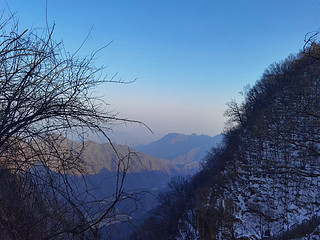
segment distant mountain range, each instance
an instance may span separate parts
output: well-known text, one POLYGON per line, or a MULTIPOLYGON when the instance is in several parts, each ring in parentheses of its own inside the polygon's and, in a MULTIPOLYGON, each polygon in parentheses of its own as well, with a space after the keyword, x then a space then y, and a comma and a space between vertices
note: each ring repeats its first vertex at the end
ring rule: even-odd
POLYGON ((139 151, 139 152, 163 159, 168 159, 173 164, 181 171, 185 173, 192 173, 196 172, 199 168, 199 164, 204 158, 209 150, 216 145, 221 142, 222 138, 222 134, 212 137, 205 135, 196 135, 198 134, 187 135, 176 133, 169 133, 161 139, 146 145, 141 145, 134 148, 139 151))
POLYGON ((219 135, 212 137, 205 135, 187 135, 175 133, 171 133, 158 140, 149 144, 137 146, 133 149, 127 146, 107 143, 100 144, 91 142, 86 147, 84 154, 84 158, 90 167, 87 169, 89 174, 93 175, 98 174, 103 168, 110 172, 114 172, 117 171, 117 158, 123 158, 124 162, 128 161, 128 174, 157 171, 167 175, 188 174, 193 173, 199 168, 199 164, 204 158, 210 149, 222 141, 222 135, 219 135), (126 156, 130 153, 130 159, 126 156))
MULTIPOLYGON (((221 141, 222 136, 218 135, 214 137, 193 134, 189 135, 175 133, 171 133, 158 140, 150 144, 138 146, 134 149, 124 145, 120 145, 113 143, 102 143, 87 142, 83 157, 87 165, 87 171, 86 182, 82 182, 79 178, 82 191, 85 191, 86 187, 93 189, 90 193, 94 198, 101 199, 105 196, 113 196, 115 189, 115 185, 117 181, 117 170, 119 159, 122 159, 121 169, 128 168, 124 184, 124 188, 126 192, 138 192, 145 191, 146 193, 143 198, 139 199, 141 206, 139 211, 135 210, 135 200, 129 200, 117 205, 118 209, 122 211, 132 211, 136 212, 132 216, 137 221, 143 218, 148 210, 152 209, 157 203, 156 197, 159 192, 164 190, 171 178, 176 175, 192 174, 199 169, 199 164, 209 150, 221 141)), ((113 234, 113 239, 126 239, 126 237, 122 236, 124 228, 128 229, 131 226, 124 224, 114 224, 108 231, 118 228, 123 229, 118 232, 113 234)), ((75 141, 71 144, 78 144, 75 141)), ((124 232, 131 232, 127 230, 124 232)))
POLYGON ((181 170, 167 159, 161 159, 138 152, 126 146, 107 143, 102 144, 94 143, 89 143, 84 153, 84 158, 88 165, 87 172, 92 176, 88 177, 95 183, 103 182, 102 187, 106 193, 112 193, 113 189, 112 183, 110 191, 109 191, 111 179, 116 176, 119 158, 123 160, 120 166, 121 170, 124 168, 128 168, 125 182, 126 189, 132 190, 137 189, 159 189, 165 187, 170 180, 172 176, 180 174, 181 170), (109 179, 109 181, 103 181, 104 178, 109 179))
POLYGON ((113 143, 112 144, 108 143, 99 144, 97 143, 89 143, 86 147, 84 154, 84 158, 90 167, 89 173, 94 174, 98 173, 104 168, 111 172, 117 171, 118 158, 123 159, 123 163, 125 163, 128 167, 128 173, 138 173, 146 171, 160 171, 170 175, 178 173, 179 169, 169 160, 165 159, 160 159, 153 156, 148 155, 138 152, 130 147, 113 143))

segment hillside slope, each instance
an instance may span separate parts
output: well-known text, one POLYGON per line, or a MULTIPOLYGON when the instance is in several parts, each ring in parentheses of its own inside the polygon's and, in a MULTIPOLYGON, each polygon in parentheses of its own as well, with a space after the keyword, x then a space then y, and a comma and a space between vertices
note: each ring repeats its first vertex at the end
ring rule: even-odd
MULTIPOLYGON (((229 103, 229 108, 226 113, 229 118, 228 129, 225 134, 224 145, 212 150, 202 171, 193 177, 191 181, 174 187, 173 190, 186 188, 185 193, 188 204, 184 204, 184 210, 179 212, 174 216, 164 214, 167 210, 166 204, 159 207, 155 210, 158 216, 165 215, 165 217, 156 217, 156 224, 151 225, 145 224, 140 231, 141 237, 153 236, 157 239, 247 239, 319 239, 320 197, 320 63, 320 57, 310 56, 302 53, 291 57, 280 63, 271 65, 265 72, 260 80, 251 89, 246 92, 245 101, 240 104, 233 102, 229 103), (175 218, 174 229, 169 227, 167 234, 157 235, 165 224, 175 218)), ((179 206, 181 192, 169 206, 179 206)))
MULTIPOLYGON (((295 58, 291 57, 279 64, 271 65, 262 78, 246 95, 246 101, 241 105, 232 103, 227 113, 234 125, 230 129, 225 140, 228 146, 224 150, 228 157, 215 154, 212 158, 211 164, 217 161, 223 161, 225 166, 220 173, 220 178, 224 181, 222 186, 211 185, 211 191, 217 190, 216 194, 208 196, 209 209, 199 208, 198 212, 205 212, 209 219, 215 218, 216 222, 205 224, 202 218, 200 219, 203 229, 200 230, 200 236, 209 237, 214 236, 218 239, 244 238, 251 239, 263 239, 273 237, 281 239, 286 234, 305 222, 319 217, 320 195, 319 185, 320 181, 320 147, 320 98, 319 94, 320 86, 320 64, 317 59, 301 55, 295 58), (212 212, 218 212, 222 215, 218 219, 212 212), (225 231, 214 230, 222 227, 225 231)), ((292 239, 304 236, 303 231, 308 234, 305 228, 284 239, 292 239)), ((315 229, 310 229, 309 234, 315 229)), ((214 164, 211 168, 217 168, 214 164)))
POLYGON ((113 194, 116 181, 117 181, 117 170, 119 165, 121 171, 127 169, 126 172, 124 184, 126 191, 148 191, 151 193, 165 187, 172 177, 180 173, 179 168, 169 161, 170 160, 157 158, 138 152, 126 146, 107 143, 101 144, 90 142, 86 147, 83 156, 87 164, 87 173, 88 171, 87 180, 91 183, 92 187, 99 186, 99 195, 108 195, 113 194))
POLYGON ((189 135, 175 133, 171 133, 158 140, 147 145, 141 145, 134 148, 143 153, 160 158, 168 159, 186 173, 192 173, 196 172, 199 168, 199 164, 204 158, 209 150, 213 147, 220 143, 222 139, 222 135, 219 135, 212 137, 205 135, 199 135, 195 134, 189 135))
POLYGON ((123 159, 123 163, 127 164, 128 169, 128 173, 136 173, 146 171, 159 171, 170 175, 178 173, 178 168, 167 159, 162 159, 152 156, 141 153, 126 146, 115 144, 105 143, 101 144, 90 142, 85 148, 84 154, 84 158, 87 163, 91 166, 90 173, 97 173, 104 168, 111 172, 117 171, 118 159, 123 159))

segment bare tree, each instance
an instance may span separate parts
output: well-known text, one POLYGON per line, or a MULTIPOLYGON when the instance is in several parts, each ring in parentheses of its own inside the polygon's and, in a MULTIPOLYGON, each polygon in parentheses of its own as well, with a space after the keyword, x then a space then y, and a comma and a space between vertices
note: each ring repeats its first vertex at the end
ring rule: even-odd
POLYGON ((320 48, 318 40, 320 31, 320 29, 317 29, 319 30, 308 32, 305 36, 304 41, 305 43, 303 47, 303 53, 308 56, 310 56, 316 58, 320 58, 320 48))
MULTIPOLYGON (((25 194, 35 194, 42 193, 38 200, 44 204, 34 204, 47 209, 38 216, 33 224, 42 224, 42 234, 41 239, 60 238, 65 239, 72 236, 96 236, 94 228, 104 221, 109 218, 114 219, 114 215, 110 216, 114 210, 115 204, 123 198, 123 183, 129 164, 130 156, 119 156, 118 162, 117 179, 114 195, 101 199, 96 199, 90 195, 89 189, 75 190, 77 185, 74 175, 78 178, 85 175, 85 162, 82 155, 86 145, 86 136, 88 132, 102 134, 108 139, 107 131, 115 124, 129 122, 144 123, 120 118, 108 111, 104 102, 93 95, 91 90, 99 84, 114 82, 120 83, 114 77, 108 78, 103 75, 103 67, 98 67, 94 65, 95 52, 84 58, 80 58, 65 51, 62 42, 56 42, 52 37, 55 27, 43 29, 24 29, 20 31, 15 16, 0 20, 0 162, 2 171, 10 171, 6 176, 15 176, 16 182, 24 181, 25 188, 13 187, 11 191, 21 191, 25 194), (76 144, 67 138, 75 137, 81 141, 76 144)), ((7 238, 19 239, 14 224, 9 225, 1 223, 1 227, 7 238)), ((13 220, 8 216, 2 221, 16 223, 20 221, 19 217, 13 220)), ((29 237, 21 235, 21 239, 37 239, 36 234, 29 237)), ((32 204, 32 197, 25 199, 25 206, 32 204)), ((1 193, 0 206, 3 202, 5 190, 1 193)))

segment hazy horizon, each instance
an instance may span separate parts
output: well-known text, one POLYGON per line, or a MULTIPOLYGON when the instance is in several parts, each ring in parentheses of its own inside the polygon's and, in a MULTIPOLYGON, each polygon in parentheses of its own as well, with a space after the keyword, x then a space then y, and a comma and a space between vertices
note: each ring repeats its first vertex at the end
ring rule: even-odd
MULTIPOLYGON (((124 145, 131 147, 135 147, 141 145, 146 145, 155 141, 159 140, 169 134, 173 134, 192 135, 194 134, 199 136, 204 135, 212 137, 214 137, 220 134, 220 133, 213 135, 202 133, 203 134, 193 133, 170 132, 158 132, 152 133, 148 130, 147 129, 143 129, 143 127, 137 128, 128 128, 130 129, 122 128, 117 128, 116 126, 116 128, 109 132, 108 136, 112 142, 117 144, 124 145)), ((99 143, 105 143, 109 141, 109 140, 102 136, 95 135, 93 136, 89 136, 89 139, 94 142, 99 143)))
MULTIPOLYGON (((116 80, 130 81, 138 78, 135 82, 128 84, 110 84, 96 88, 96 94, 104 96, 104 100, 110 104, 109 109, 121 117, 142 121, 154 131, 154 136, 145 128, 132 125, 120 129, 118 135, 126 132, 145 142, 149 142, 171 132, 190 134, 194 133, 215 136, 223 130, 226 119, 223 114, 226 109, 226 103, 232 99, 242 100, 240 93, 247 84, 253 85, 267 67, 274 62, 281 61, 292 53, 296 53, 303 47, 305 34, 317 30, 320 22, 319 3, 314 0, 305 2, 297 0, 271 1, 242 0, 236 1, 168 1, 149 1, 145 0, 131 1, 75 1, 47 0, 47 18, 49 26, 55 24, 54 39, 63 40, 67 51, 75 52, 90 33, 86 41, 78 53, 81 57, 89 54, 112 41, 110 45, 99 52, 96 61, 97 66, 106 65, 105 73, 111 77, 117 72, 116 80)), ((6 16, 10 14, 6 6, 15 14, 19 20, 21 33, 26 28, 46 27, 46 1, 31 1, 14 0, 8 1, 0 0, 6 16)))

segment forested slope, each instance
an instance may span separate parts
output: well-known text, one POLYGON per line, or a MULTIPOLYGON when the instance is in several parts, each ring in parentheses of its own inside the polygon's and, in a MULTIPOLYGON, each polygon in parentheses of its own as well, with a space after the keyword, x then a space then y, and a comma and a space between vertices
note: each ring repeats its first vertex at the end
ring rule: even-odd
POLYGON ((189 180, 179 182, 178 187, 171 188, 171 195, 174 199, 170 203, 163 201, 150 218, 155 223, 151 226, 147 224, 141 227, 137 238, 151 236, 156 239, 302 239, 306 236, 318 236, 317 227, 319 223, 320 187, 320 61, 317 53, 318 45, 314 44, 308 52, 289 57, 280 63, 272 64, 264 73, 259 81, 251 88, 246 90, 244 103, 230 102, 226 115, 230 118, 226 128, 224 142, 220 147, 212 149, 208 156, 201 172, 189 180), (180 202, 181 195, 187 203, 174 217, 166 213, 180 202), (169 220, 177 223, 168 230, 164 232, 164 222, 169 220), (172 194, 177 189, 182 191, 178 194, 172 194))

